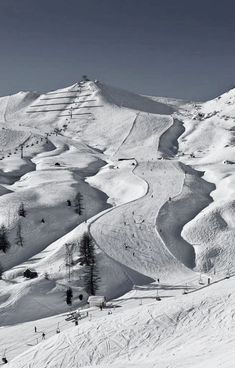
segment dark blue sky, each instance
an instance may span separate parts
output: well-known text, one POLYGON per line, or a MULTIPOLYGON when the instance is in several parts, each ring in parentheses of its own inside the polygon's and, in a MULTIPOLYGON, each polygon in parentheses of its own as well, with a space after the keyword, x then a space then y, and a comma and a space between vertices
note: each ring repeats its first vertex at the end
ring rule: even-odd
POLYGON ((81 75, 86 74, 92 78, 101 80, 105 83, 141 93, 192 99, 208 99, 235 85, 235 0, 81 0, 0 0, 0 95, 4 95, 22 90, 35 90, 44 91, 62 87, 73 83, 80 79, 81 75))

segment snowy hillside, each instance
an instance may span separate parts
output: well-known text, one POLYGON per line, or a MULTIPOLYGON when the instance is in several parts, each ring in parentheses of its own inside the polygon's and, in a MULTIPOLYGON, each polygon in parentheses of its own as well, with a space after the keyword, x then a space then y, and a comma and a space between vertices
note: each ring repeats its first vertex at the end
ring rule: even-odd
POLYGON ((235 336, 234 316, 235 302, 233 297, 235 266, 235 135, 235 89, 205 103, 192 103, 174 99, 143 96, 108 86, 100 82, 82 81, 68 87, 43 94, 26 92, 0 98, 0 271, 0 352, 9 362, 6 366, 14 368, 64 368, 96 366, 101 367, 148 367, 172 368, 233 367, 234 354, 232 342, 235 336), (103 310, 87 305, 88 293, 86 285, 87 267, 81 259, 81 246, 85 233, 95 246, 96 294, 107 297, 107 305, 103 310), (77 309, 81 310, 77 326, 69 315, 77 309), (38 274, 36 278, 24 277, 26 269, 38 274), (72 304, 65 301, 68 290, 72 290, 72 304))

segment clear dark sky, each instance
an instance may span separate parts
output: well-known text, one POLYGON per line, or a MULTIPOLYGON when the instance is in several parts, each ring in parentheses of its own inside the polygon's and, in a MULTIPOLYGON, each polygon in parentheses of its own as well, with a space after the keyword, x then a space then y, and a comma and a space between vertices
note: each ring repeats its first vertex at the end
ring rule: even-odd
POLYGON ((77 82, 84 73, 93 79, 98 79, 108 84, 144 94, 202 100, 214 97, 235 84, 235 0, 0 0, 0 95, 4 95, 22 90, 35 90, 44 91, 62 87, 77 82))

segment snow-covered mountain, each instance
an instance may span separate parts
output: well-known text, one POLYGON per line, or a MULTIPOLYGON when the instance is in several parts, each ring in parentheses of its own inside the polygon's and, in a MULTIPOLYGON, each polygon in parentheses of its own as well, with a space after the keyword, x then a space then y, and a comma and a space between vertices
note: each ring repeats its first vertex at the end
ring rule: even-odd
POLYGON ((0 345, 3 356, 7 357, 9 368, 56 367, 65 368, 95 366, 126 367, 190 368, 215 367, 232 368, 234 356, 232 342, 235 336, 233 318, 235 305, 233 296, 235 261, 234 241, 235 229, 235 154, 234 150, 235 118, 235 89, 205 103, 196 103, 173 99, 143 96, 108 86, 100 82, 83 81, 68 87, 43 94, 26 92, 0 98, 0 265, 3 272, 0 287, 0 345), (98 294, 107 297, 107 307, 102 310, 86 307, 87 295, 84 286, 85 267, 81 263, 79 244, 85 232, 91 237, 95 246, 98 294), (86 310, 78 325, 65 320, 66 314, 78 308, 86 310), (30 279, 23 277, 26 269, 37 271, 38 277, 30 279), (66 292, 71 287, 73 294, 72 305, 66 305, 66 292), (9 249, 2 249, 7 237, 9 249), (42 332, 47 335, 42 341, 42 332), (56 334, 59 325, 61 333, 56 334))

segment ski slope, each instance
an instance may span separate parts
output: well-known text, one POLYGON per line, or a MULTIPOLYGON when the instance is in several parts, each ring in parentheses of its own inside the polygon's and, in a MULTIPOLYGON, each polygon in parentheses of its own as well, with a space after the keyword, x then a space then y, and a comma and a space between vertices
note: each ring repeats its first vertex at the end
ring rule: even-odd
POLYGON ((191 103, 172 99, 143 96, 108 86, 100 82, 82 81, 71 86, 43 94, 27 92, 0 98, 0 225, 5 225, 11 246, 6 253, 0 252, 0 263, 3 273, 0 283, 0 351, 9 360, 8 367, 57 367, 64 368, 96 366, 127 367, 220 367, 231 368, 234 356, 232 345, 234 335, 233 317, 234 303, 233 297, 235 256, 234 249, 234 207, 235 199, 234 154, 235 90, 230 91, 207 103, 191 103), (86 308, 87 293, 84 288, 84 268, 80 265, 79 242, 86 231, 94 240, 99 277, 98 294, 107 296, 108 304, 105 310, 94 309, 74 327, 72 322, 65 322, 66 313, 77 308, 86 308), (68 269, 66 245, 73 243, 73 265, 68 269), (23 272, 28 268, 38 271, 38 277, 30 280, 23 278, 23 272), (73 305, 69 306, 65 303, 67 287, 73 289, 73 305), (82 197, 82 214, 76 210, 76 196, 79 192, 82 197), (19 216, 18 209, 21 203, 25 205, 26 217, 19 216), (20 230, 24 246, 16 242, 20 230), (46 332, 46 340, 42 341, 42 332, 46 332), (61 333, 55 333, 59 325, 61 333))
POLYGON ((221 285, 217 284, 195 294, 181 296, 174 300, 173 304, 166 300, 159 303, 152 301, 147 304, 132 306, 126 304, 108 316, 107 311, 98 312, 90 321, 81 321, 78 327, 71 327, 60 334, 40 343, 16 358, 8 365, 12 367, 23 368, 30 362, 37 368, 44 366, 53 367, 65 366, 69 368, 97 366, 102 367, 158 367, 163 368, 168 367, 172 368, 191 367, 233 367, 234 353, 233 345, 234 337, 234 298, 233 294, 234 280, 226 280, 221 285))

